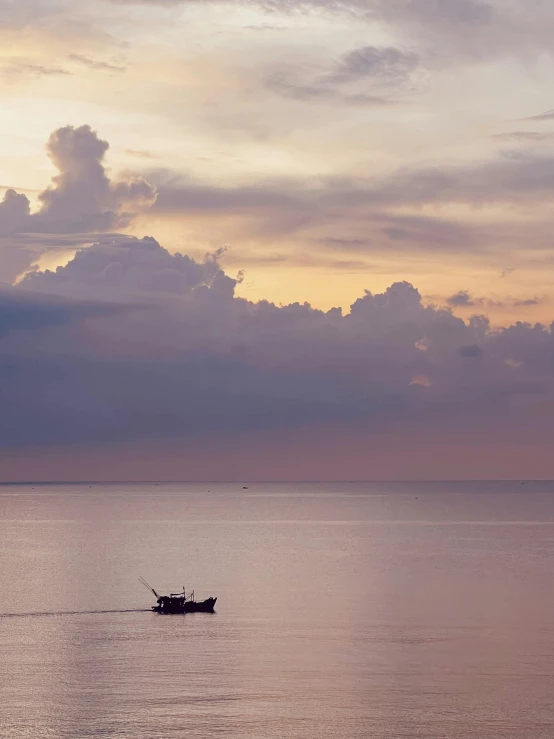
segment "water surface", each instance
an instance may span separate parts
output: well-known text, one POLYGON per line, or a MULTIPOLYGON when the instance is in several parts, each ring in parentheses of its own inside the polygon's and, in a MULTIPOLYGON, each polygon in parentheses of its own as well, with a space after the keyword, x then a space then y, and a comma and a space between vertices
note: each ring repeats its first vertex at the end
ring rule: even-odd
POLYGON ((7 739, 105 737, 117 739, 233 736, 248 739, 369 739, 550 739, 554 734, 554 592, 554 483, 399 484, 247 484, 160 484, 0 486, 0 734, 7 739), (137 580, 140 574, 161 591, 195 588, 198 599, 217 595, 217 613, 165 617, 149 612, 153 599, 137 580))

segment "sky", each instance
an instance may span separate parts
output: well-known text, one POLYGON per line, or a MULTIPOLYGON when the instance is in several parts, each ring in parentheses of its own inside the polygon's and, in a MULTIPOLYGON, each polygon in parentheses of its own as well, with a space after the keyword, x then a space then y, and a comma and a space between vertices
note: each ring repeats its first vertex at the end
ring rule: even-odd
POLYGON ((431 479, 554 478, 551 443, 554 426, 554 267, 552 198, 554 194, 554 6, 542 0, 100 0, 0 0, 0 480, 431 479))

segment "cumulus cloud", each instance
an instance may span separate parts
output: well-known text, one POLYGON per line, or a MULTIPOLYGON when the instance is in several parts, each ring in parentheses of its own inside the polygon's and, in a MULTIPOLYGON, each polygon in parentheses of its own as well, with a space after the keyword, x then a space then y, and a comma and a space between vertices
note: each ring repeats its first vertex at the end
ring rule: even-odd
POLYGON ((513 414, 513 399, 548 400, 554 391, 551 375, 552 329, 520 323, 503 330, 492 330, 483 316, 464 321, 448 310, 424 304, 417 289, 406 282, 396 283, 380 294, 364 293, 345 315, 339 308, 323 312, 306 303, 277 306, 266 301, 252 302, 235 296, 236 279, 226 275, 219 262, 220 254, 209 255, 202 261, 170 254, 150 237, 113 246, 101 245, 82 250, 62 269, 31 275, 13 290, 19 302, 10 304, 8 325, 1 339, 0 373, 3 378, 1 443, 7 445, 181 439, 207 434, 296 428, 321 424, 359 424, 376 433, 405 424, 424 430, 437 425, 445 430, 476 425, 519 422, 513 414), (42 314, 36 310, 37 294, 66 303, 42 314), (102 313, 104 305, 143 305, 148 309, 102 313), (66 302, 80 294, 74 308, 66 302), (96 314, 93 309, 96 300, 101 304, 96 314))
POLYGON ((460 347, 459 352, 460 356, 467 358, 478 358, 482 356, 483 350, 478 345, 471 345, 465 346, 460 347))
POLYGON ((86 318, 112 316, 135 308, 128 304, 109 303, 100 301, 70 300, 61 296, 44 295, 39 293, 25 293, 12 287, 5 287, 0 290, 0 339, 11 332, 28 331, 38 331, 47 327, 60 326, 66 326, 71 323, 81 321, 86 318))
MULTIPOLYGON (((28 233, 48 235, 90 234, 125 229, 136 215, 150 209, 163 214, 194 214, 219 213, 247 220, 248 233, 256 233, 262 242, 276 236, 298 232, 311 243, 318 243, 329 249, 355 252, 381 250, 391 246, 400 251, 414 250, 453 252, 484 251, 533 243, 536 250, 549 246, 551 223, 491 222, 478 224, 465 217, 449 217, 438 210, 447 203, 482 207, 506 203, 545 203, 554 193, 552 158, 549 154, 504 152, 499 156, 467 165, 405 168, 381 177, 351 178, 274 179, 232 186, 198 181, 161 170, 151 170, 146 177, 118 179, 109 176, 103 163, 109 145, 87 126, 76 128, 68 126, 55 131, 48 142, 47 152, 58 171, 51 185, 39 195, 40 208, 32 214, 27 196, 9 189, 0 205, 0 236, 28 233), (407 213, 406 209, 418 209, 428 205, 426 212, 407 213)), ((80 236, 75 245, 88 240, 80 236)))
POLYGON ((40 209, 31 214, 28 198, 11 190, 7 192, 0 207, 0 234, 28 232, 58 234, 108 230, 127 227, 137 213, 153 204, 156 198, 156 189, 141 177, 133 177, 123 180, 110 180, 103 161, 110 144, 102 140, 88 125, 78 127, 66 126, 53 132, 47 144, 47 154, 58 171, 50 186, 39 194, 40 209))
POLYGON ((207 254, 201 263, 185 255, 168 253, 152 236, 141 239, 130 238, 125 241, 115 241, 111 243, 97 244, 89 248, 79 250, 71 261, 65 266, 53 271, 29 273, 21 283, 19 287, 55 294, 66 294, 70 293, 98 295, 99 291, 114 297, 142 292, 183 295, 200 288, 206 288, 223 295, 233 296, 235 287, 240 277, 233 279, 224 273, 219 261, 224 252, 223 248, 212 254, 207 254))
POLYGON ((141 177, 112 182, 107 174, 103 161, 110 144, 100 138, 90 127, 85 125, 77 128, 69 126, 58 129, 51 135, 47 145, 47 154, 60 173, 52 179, 52 185, 39 195, 41 208, 32 218, 29 231, 78 232, 126 227, 136 212, 152 204, 156 196, 155 189, 141 177))
POLYGON ((114 179, 109 176, 103 160, 109 147, 88 125, 78 127, 66 126, 53 132, 47 143, 46 152, 59 173, 52 178, 51 185, 38 194, 39 209, 32 213, 29 198, 11 188, 7 190, 0 204, 0 261, 4 279, 14 280, 25 268, 30 267, 45 248, 63 248, 67 246, 67 237, 72 236, 68 245, 77 246, 95 241, 101 233, 126 228, 138 214, 150 208, 155 202, 157 195, 156 188, 140 176, 131 176, 124 179, 114 179))
POLYGON ((11 234, 23 229, 28 222, 30 211, 30 203, 28 199, 25 195, 17 193, 14 189, 8 189, 5 194, 3 199, 0 203, 0 236, 11 234))

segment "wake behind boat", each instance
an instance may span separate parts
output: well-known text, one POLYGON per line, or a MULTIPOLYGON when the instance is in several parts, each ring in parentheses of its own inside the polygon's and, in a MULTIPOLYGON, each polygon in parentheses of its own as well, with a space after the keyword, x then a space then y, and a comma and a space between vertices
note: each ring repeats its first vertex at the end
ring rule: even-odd
POLYGON ((167 596, 161 596, 141 577, 139 581, 152 592, 157 599, 157 605, 152 607, 152 611, 163 614, 180 614, 196 612, 214 612, 214 608, 217 598, 212 597, 200 602, 196 602, 194 598, 194 590, 191 594, 186 595, 184 586, 182 592, 176 593, 172 593, 167 596))

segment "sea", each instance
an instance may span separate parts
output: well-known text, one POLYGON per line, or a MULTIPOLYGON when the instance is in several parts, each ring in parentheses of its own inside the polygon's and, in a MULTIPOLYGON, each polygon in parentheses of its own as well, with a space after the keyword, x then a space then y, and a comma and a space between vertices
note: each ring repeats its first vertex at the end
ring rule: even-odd
POLYGON ((4 739, 158 739, 234 737, 246 739, 553 739, 554 727, 554 482, 517 481, 438 483, 210 483, 0 485, 0 736, 4 739), (138 580, 143 576, 158 592, 195 591, 196 600, 217 596, 216 612, 179 615, 153 614, 154 596, 138 580))

